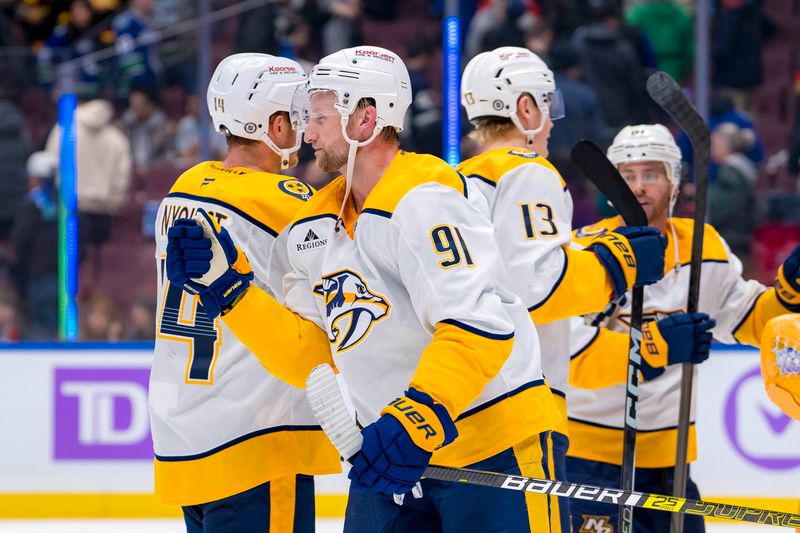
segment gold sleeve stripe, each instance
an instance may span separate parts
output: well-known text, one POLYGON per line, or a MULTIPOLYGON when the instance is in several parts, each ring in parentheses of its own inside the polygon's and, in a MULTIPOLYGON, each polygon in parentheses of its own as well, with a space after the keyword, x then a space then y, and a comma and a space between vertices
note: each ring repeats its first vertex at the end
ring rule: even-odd
POLYGON ((629 335, 601 328, 595 338, 577 355, 572 357, 570 361, 570 368, 569 383, 576 387, 587 389, 599 389, 625 382, 627 373, 627 356, 629 341, 629 335))
POLYGON ((313 368, 324 363, 334 366, 327 335, 314 323, 303 318, 279 303, 259 287, 251 286, 237 305, 221 318, 239 340, 243 342, 269 372, 276 377, 300 389, 304 389, 307 377, 313 368))
POLYGON ((453 419, 462 413, 470 403, 475 400, 488 382, 498 373, 510 354, 513 346, 513 332, 509 334, 495 334, 482 331, 453 320, 438 323, 432 342, 424 350, 414 375, 409 385, 428 394, 437 402, 445 406, 453 419))
POLYGON ((535 323, 546 323, 561 319, 602 311, 608 302, 613 290, 612 283, 606 271, 593 252, 563 247, 565 256, 562 274, 547 297, 537 304, 527 309, 535 323))
POLYGON ((733 330, 734 336, 738 342, 758 347, 761 341, 763 331, 766 324, 771 318, 791 312, 790 310, 783 306, 778 298, 774 288, 770 288, 759 295, 751 308, 739 324, 733 330))

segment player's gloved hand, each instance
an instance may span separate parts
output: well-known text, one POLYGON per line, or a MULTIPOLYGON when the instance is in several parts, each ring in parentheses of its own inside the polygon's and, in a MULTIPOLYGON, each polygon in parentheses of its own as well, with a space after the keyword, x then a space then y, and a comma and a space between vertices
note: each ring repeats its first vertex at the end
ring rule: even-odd
POLYGON ((784 262, 779 269, 775 284, 776 295, 781 304, 789 310, 793 312, 800 312, 800 245, 798 245, 784 262))
POLYGON ((712 338, 711 330, 716 324, 715 320, 705 313, 676 313, 658 321, 650 321, 644 324, 642 328, 643 339, 641 352, 643 357, 641 368, 642 374, 645 380, 651 380, 663 373, 666 365, 685 363, 699 364, 706 360, 709 356, 712 338))
POLYGON ((405 395, 395 400, 382 410, 380 419, 362 429, 363 441, 360 451, 350 459, 352 467, 348 475, 350 479, 376 492, 387 494, 404 494, 412 490, 428 465, 433 451, 452 442, 458 434, 454 422, 444 406, 436 402, 426 393, 410 388, 405 395))
POLYGON ((206 313, 212 320, 231 307, 246 290, 253 278, 253 272, 245 255, 233 242, 228 232, 222 227, 202 209, 198 209, 194 219, 177 219, 167 234, 168 239, 166 265, 167 276, 171 283, 178 285, 191 294, 198 294, 206 313))
POLYGON ((611 232, 607 232, 595 237, 587 248, 593 251, 608 272, 614 287, 613 300, 622 297, 627 290, 655 283, 663 277, 664 265, 664 253, 667 240, 657 229, 646 226, 621 226, 611 232))

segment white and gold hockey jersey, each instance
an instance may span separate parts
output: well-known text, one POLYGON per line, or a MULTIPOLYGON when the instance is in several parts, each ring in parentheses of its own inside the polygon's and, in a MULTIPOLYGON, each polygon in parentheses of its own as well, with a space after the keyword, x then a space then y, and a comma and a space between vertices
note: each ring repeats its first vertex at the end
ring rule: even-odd
POLYGON ((504 273, 488 219, 466 197, 468 190, 461 176, 438 158, 399 151, 357 214, 348 199, 340 231, 335 230, 346 184, 342 176, 317 193, 299 213, 287 237, 293 270, 284 279, 286 305, 298 315, 281 308, 261 291, 251 288, 223 319, 272 372, 300 385, 313 365, 332 359, 346 381, 361 425, 376 421, 381 410, 411 386, 427 393, 448 409, 460 434, 453 443, 433 453, 432 463, 462 467, 505 450, 536 433, 553 429, 560 419, 550 391, 542 378, 537 334, 519 299, 502 287, 504 273), (293 367, 260 355, 268 349, 271 326, 286 334, 320 338, 329 343, 330 351, 297 353, 293 367))
MULTIPOLYGON (((630 295, 625 305, 618 309, 599 327, 588 326, 581 317, 572 319, 570 386, 568 390, 569 428, 571 439, 570 456, 619 465, 622 457, 624 408, 630 321, 630 295)), ((715 319, 714 338, 723 343, 739 342, 758 346, 765 323, 774 316, 788 312, 778 301, 774 291, 753 280, 747 281, 742 278, 742 265, 713 227, 705 225, 699 311, 707 313, 715 319)), ((646 468, 672 467, 675 461, 680 390, 681 365, 670 365, 655 379, 640 382, 637 410, 638 433, 636 451, 636 466, 646 468)), ((668 242, 665 254, 665 274, 662 280, 645 288, 644 320, 660 320, 671 313, 686 312, 690 271, 692 231, 693 220, 673 218, 668 220, 666 234, 668 242), (669 225, 674 224, 677 244, 669 225)), ((620 217, 613 217, 576 231, 575 241, 585 245, 594 236, 622 224, 620 217)), ((693 462, 697 457, 693 406, 691 420, 688 460, 693 462)))
MULTIPOLYGON (((602 310, 609 301, 613 288, 605 269, 593 253, 570 248, 572 228, 571 223, 573 211, 572 199, 560 174, 546 159, 529 150, 508 147, 490 150, 463 162, 458 169, 486 201, 489 216, 495 228, 495 239, 509 278, 509 288, 521 298, 536 325, 542 352, 542 368, 549 384, 558 397, 557 401, 566 419, 565 397, 569 370, 569 317, 602 310)), ((566 423, 558 431, 566 432, 566 423)))
POLYGON ((189 505, 212 501, 239 493, 278 477, 297 474, 322 474, 340 471, 339 457, 316 422, 302 391, 271 376, 219 318, 210 321, 196 297, 170 284, 165 275, 167 229, 179 218, 191 218, 198 207, 206 210, 227 230, 249 258, 255 277, 254 283, 280 298, 282 278, 289 268, 286 241, 288 223, 313 192, 305 184, 293 178, 238 167, 224 168, 220 162, 205 162, 182 173, 160 206, 156 222, 156 260, 158 267, 158 304, 157 327, 149 397, 155 456, 155 492, 165 503, 189 505))

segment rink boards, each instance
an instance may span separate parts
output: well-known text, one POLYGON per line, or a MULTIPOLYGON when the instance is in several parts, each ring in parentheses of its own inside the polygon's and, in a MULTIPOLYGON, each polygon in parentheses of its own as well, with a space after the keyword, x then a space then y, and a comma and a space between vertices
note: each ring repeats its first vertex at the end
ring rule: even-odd
MULTIPOLYGON (((147 407, 147 389, 152 345, 147 343, 78 343, 74 344, 38 343, 25 346, 4 346, 0 351, 0 512, 0 518, 95 517, 162 517, 179 515, 175 508, 160 505, 152 496, 152 454, 147 407)), ((780 510, 797 510, 800 484, 800 423, 787 418, 768 400, 760 378, 758 352, 747 348, 718 346, 699 372, 697 408, 699 460, 692 465, 692 474, 705 498, 780 510)), ((341 516, 346 500, 347 481, 343 476, 327 476, 317 480, 319 516, 341 516)))

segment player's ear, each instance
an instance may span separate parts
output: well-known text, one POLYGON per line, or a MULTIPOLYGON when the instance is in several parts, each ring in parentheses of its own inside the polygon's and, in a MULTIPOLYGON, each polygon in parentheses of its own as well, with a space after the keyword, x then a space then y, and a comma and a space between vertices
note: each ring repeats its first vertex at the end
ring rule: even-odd
POLYGON ((532 119, 532 124, 538 124, 540 121, 540 112, 530 94, 524 93, 517 99, 517 114, 521 120, 525 121, 525 119, 532 119))

